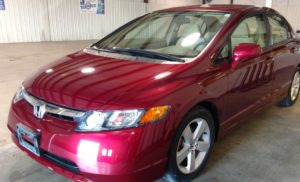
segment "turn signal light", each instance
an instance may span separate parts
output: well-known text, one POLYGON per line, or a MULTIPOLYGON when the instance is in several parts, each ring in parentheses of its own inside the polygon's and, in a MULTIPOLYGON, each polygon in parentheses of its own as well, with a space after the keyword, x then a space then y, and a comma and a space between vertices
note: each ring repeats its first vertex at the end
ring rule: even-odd
POLYGON ((157 107, 153 107, 148 110, 147 111, 144 115, 140 121, 141 124, 144 124, 156 121, 161 119, 166 116, 169 110, 169 106, 159 106, 157 107))

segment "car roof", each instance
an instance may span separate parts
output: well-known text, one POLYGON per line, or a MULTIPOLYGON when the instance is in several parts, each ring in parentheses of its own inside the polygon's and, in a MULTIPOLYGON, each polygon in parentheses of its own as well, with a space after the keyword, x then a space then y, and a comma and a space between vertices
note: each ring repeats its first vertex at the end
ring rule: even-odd
POLYGON ((158 12, 173 11, 195 11, 199 10, 212 11, 216 11, 233 12, 252 11, 257 11, 265 9, 266 10, 272 10, 269 8, 262 7, 258 7, 251 5, 236 5, 238 4, 232 5, 224 4, 220 4, 214 5, 208 4, 206 5, 197 5, 189 6, 177 7, 161 10, 158 12))

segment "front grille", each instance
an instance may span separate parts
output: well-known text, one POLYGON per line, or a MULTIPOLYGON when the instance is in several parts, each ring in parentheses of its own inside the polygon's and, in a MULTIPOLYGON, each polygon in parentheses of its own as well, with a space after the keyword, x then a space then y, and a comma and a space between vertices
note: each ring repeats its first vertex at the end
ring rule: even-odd
POLYGON ((78 167, 75 163, 71 161, 57 156, 48 152, 44 151, 42 151, 42 157, 50 161, 63 168, 73 172, 77 174, 80 174, 80 171, 78 167))
POLYGON ((33 96, 24 90, 23 93, 23 97, 25 101, 29 104, 34 107, 39 106, 43 106, 45 110, 45 114, 46 114, 52 117, 69 121, 76 121, 80 120, 80 118, 84 117, 84 116, 86 112, 74 109, 72 109, 61 106, 47 102, 33 96))
POLYGON ((57 114, 51 113, 47 113, 48 115, 49 116, 60 119, 70 121, 74 121, 74 118, 73 117, 65 116, 57 114))

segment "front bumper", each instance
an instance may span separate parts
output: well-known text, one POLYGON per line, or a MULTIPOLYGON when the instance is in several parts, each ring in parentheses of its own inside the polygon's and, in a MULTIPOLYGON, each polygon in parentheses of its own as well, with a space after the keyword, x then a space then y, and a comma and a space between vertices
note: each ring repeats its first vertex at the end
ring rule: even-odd
POLYGON ((88 133, 79 133, 74 131, 75 124, 70 122, 61 120, 48 116, 41 120, 34 117, 32 107, 24 101, 21 101, 11 107, 8 120, 8 127, 12 133, 12 139, 17 146, 35 160, 50 169, 66 177, 76 181, 120 181, 124 182, 129 181, 152 181, 160 177, 164 174, 167 157, 169 142, 165 136, 166 132, 163 130, 167 129, 161 125, 166 122, 158 122, 141 127, 116 131, 88 133), (41 158, 37 156, 26 149, 19 145, 16 135, 16 126, 19 122, 40 133, 40 137, 39 146, 42 152, 41 158))

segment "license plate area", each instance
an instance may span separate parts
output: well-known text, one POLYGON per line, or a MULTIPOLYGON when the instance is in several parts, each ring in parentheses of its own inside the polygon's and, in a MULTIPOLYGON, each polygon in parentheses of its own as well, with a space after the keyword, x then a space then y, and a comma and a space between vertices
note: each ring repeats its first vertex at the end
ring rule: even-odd
POLYGON ((31 152, 38 156, 40 156, 39 141, 40 135, 39 133, 32 130, 24 125, 19 123, 16 127, 18 142, 19 140, 19 144, 31 152))

